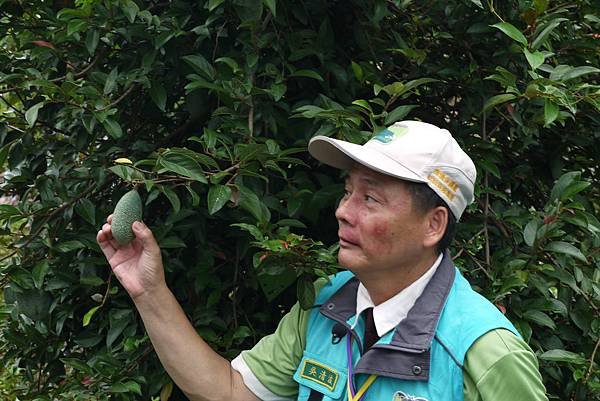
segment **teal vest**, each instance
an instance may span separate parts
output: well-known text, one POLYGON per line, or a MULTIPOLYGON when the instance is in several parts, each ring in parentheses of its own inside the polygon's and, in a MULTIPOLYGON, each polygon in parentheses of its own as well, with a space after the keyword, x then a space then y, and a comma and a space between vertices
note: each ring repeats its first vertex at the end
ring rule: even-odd
MULTIPOLYGON (((462 368, 466 352, 476 339, 491 330, 501 328, 507 329, 518 335, 517 330, 499 311, 496 307, 472 289, 469 284, 454 266, 447 252, 439 267, 407 316, 397 327, 386 334, 362 356, 361 352, 364 323, 361 317, 353 330, 352 352, 355 387, 357 391, 372 373, 378 376, 364 396, 363 401, 463 401, 463 375, 462 368)), ((298 401, 330 400, 347 400, 347 342, 350 330, 356 319, 356 294, 359 282, 350 271, 337 273, 319 293, 308 324, 306 345, 302 359, 294 376, 299 385, 298 401)))

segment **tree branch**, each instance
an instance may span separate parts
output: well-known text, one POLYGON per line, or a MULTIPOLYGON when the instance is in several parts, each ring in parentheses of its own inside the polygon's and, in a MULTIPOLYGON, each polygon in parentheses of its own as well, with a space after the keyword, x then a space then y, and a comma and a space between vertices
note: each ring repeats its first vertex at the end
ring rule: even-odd
POLYGON ((586 373, 585 377, 583 381, 585 383, 587 383, 590 377, 593 370, 593 367, 596 354, 600 345, 600 336, 598 340, 596 343, 590 358, 590 364, 586 373))
MULTIPOLYGON (((490 203, 489 196, 489 192, 486 191, 484 203, 484 226, 485 248, 485 264, 489 267, 491 263, 490 246, 490 241, 488 224, 490 203)), ((487 139, 486 114, 484 109, 483 113, 482 126, 482 136, 484 143, 487 139)), ((489 188, 489 173, 490 172, 486 171, 484 177, 484 188, 489 188)))
MULTIPOLYGON (((78 78, 83 76, 90 70, 94 67, 99 60, 103 54, 103 52, 99 52, 89 64, 82 70, 74 74, 74 78, 78 78)), ((66 75, 59 77, 48 80, 51 82, 56 82, 61 81, 67 78, 68 76, 69 75, 66 75)))
POLYGON ((63 204, 57 208, 47 215, 43 222, 36 231, 36 232, 32 234, 22 246, 16 249, 12 252, 0 258, 0 262, 1 262, 13 256, 17 253, 22 249, 26 248, 35 238, 37 238, 44 228, 45 224, 54 216, 71 205, 79 200, 91 192, 95 188, 95 184, 91 184, 89 187, 76 197, 68 202, 63 204))
POLYGON ((130 94, 137 85, 136 84, 132 84, 122 95, 113 102, 108 105, 101 108, 95 111, 99 112, 107 110, 115 106, 119 103, 126 97, 130 94))

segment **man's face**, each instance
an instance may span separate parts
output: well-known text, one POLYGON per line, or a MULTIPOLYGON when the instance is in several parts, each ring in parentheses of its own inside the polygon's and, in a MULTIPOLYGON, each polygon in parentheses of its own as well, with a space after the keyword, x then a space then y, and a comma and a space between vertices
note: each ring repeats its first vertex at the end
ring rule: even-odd
POLYGON ((340 265, 349 269, 358 275, 364 272, 368 274, 384 273, 410 268, 422 258, 425 250, 423 242, 425 235, 426 224, 423 214, 413 210, 411 195, 404 181, 375 172, 359 165, 350 171, 345 184, 345 194, 335 212, 339 225, 340 248, 338 258, 340 265))

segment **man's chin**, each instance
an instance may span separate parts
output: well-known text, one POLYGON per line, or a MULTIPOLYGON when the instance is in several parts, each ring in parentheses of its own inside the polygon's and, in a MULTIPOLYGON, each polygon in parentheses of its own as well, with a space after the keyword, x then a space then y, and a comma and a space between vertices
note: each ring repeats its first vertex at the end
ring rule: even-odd
POLYGON ((360 263, 360 259, 357 255, 353 254, 347 250, 340 249, 338 256, 338 262, 341 267, 354 271, 355 269, 359 269, 362 267, 362 263, 360 263))

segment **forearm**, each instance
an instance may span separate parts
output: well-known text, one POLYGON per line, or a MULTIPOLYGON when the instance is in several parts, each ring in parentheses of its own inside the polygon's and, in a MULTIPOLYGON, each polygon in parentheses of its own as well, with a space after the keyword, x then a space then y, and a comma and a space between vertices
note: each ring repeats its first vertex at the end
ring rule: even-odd
POLYGON ((161 286, 158 290, 137 297, 134 301, 155 349, 163 365, 173 380, 191 400, 208 400, 212 401, 231 400, 258 400, 244 385, 238 373, 232 369, 230 363, 215 352, 204 342, 196 332, 170 290, 165 286, 161 286))

